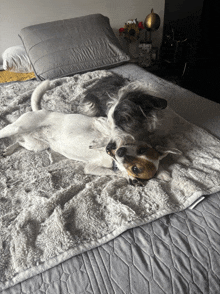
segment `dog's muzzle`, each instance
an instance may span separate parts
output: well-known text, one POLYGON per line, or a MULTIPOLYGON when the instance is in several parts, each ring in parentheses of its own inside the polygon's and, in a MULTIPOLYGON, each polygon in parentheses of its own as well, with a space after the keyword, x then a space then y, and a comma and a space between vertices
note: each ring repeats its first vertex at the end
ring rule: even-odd
POLYGON ((127 148, 125 147, 120 147, 116 152, 117 156, 120 157, 124 157, 127 151, 127 148))
POLYGON ((115 157, 116 145, 116 143, 114 142, 109 142, 107 146, 106 145, 106 150, 107 154, 113 157, 115 157))
POLYGON ((114 142, 109 142, 107 146, 106 145, 106 150, 107 154, 114 158, 115 158, 116 154, 119 157, 123 157, 125 156, 127 152, 127 148, 125 147, 119 147, 117 150, 116 143, 114 142))
POLYGON ((114 159, 112 162, 112 169, 115 173, 116 172, 119 170, 117 165, 114 159))

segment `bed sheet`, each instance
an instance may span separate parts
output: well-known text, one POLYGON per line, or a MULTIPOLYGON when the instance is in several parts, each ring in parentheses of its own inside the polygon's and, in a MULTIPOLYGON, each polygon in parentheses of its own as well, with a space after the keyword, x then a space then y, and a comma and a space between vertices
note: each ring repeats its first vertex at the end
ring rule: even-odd
MULTIPOLYGON (((97 294, 114 293, 141 293, 151 294, 170 293, 211 293, 218 293, 220 284, 220 228, 219 224, 220 212, 220 192, 207 197, 192 210, 188 209, 181 212, 163 217, 151 223, 129 230, 113 240, 101 246, 87 252, 71 258, 55 267, 18 284, 1 292, 4 294, 43 293, 51 293, 55 294, 62 293, 93 293, 97 294)), ((134 65, 128 64, 111 70, 127 77, 144 81, 147 85, 154 85, 154 92, 160 97, 166 98, 169 104, 175 111, 188 120, 204 128, 220 138, 220 105, 199 96, 191 92, 163 80, 134 65)))

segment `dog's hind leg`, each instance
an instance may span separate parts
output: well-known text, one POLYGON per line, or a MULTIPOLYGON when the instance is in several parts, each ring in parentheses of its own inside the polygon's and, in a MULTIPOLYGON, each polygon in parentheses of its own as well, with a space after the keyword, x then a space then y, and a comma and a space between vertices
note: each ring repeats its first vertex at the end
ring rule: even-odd
POLYGON ((23 134, 18 140, 19 145, 30 151, 39 152, 40 152, 49 148, 49 144, 46 142, 42 140, 35 138, 34 138, 32 134, 23 134))
POLYGON ((34 131, 35 129, 41 125, 42 121, 45 119, 47 112, 43 110, 42 111, 32 112, 28 112, 19 117, 16 121, 8 125, 2 129, 0 131, 0 139, 3 138, 8 137, 19 134, 22 134, 34 131))
POLYGON ((1 130, 0 131, 0 139, 3 138, 12 136, 18 134, 20 131, 20 127, 15 125, 16 124, 11 123, 13 124, 10 124, 5 127, 1 130))
POLYGON ((5 149, 4 149, 0 155, 4 157, 8 156, 12 154, 21 147, 23 147, 28 150, 30 151, 39 152, 45 150, 47 150, 49 147, 48 143, 38 140, 34 138, 31 135, 27 134, 26 134, 21 137, 20 137, 17 142, 9 146, 5 149))

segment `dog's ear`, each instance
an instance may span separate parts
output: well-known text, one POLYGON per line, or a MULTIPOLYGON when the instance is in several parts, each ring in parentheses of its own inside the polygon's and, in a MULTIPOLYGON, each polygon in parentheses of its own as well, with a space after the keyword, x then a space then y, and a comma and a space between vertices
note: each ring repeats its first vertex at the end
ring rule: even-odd
MULTIPOLYGON (((167 101, 165 99, 152 96, 150 97, 152 98, 151 103, 152 103, 154 108, 157 109, 165 109, 167 106, 167 101)), ((150 96, 148 95, 147 95, 148 97, 150 96)))
POLYGON ((129 184, 133 186, 140 186, 138 187, 143 186, 144 186, 144 182, 147 180, 143 180, 135 178, 130 177, 129 180, 129 184))
POLYGON ((157 146, 155 147, 156 151, 157 151, 161 154, 159 158, 159 160, 163 159, 165 157, 169 154, 181 155, 182 153, 179 149, 175 148, 168 148, 161 146, 157 146))
POLYGON ((167 101, 164 99, 149 95, 150 94, 141 93, 133 98, 132 101, 136 104, 137 104, 141 107, 143 111, 148 110, 149 112, 149 108, 154 109, 165 109, 167 106, 167 101))

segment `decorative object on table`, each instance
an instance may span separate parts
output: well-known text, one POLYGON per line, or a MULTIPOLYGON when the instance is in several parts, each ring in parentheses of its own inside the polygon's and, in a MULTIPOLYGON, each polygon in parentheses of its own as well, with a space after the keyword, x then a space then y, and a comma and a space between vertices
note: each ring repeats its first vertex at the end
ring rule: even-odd
POLYGON ((159 28, 160 24, 160 18, 152 9, 150 14, 145 18, 144 24, 145 30, 146 28, 144 42, 140 42, 139 47, 139 51, 138 64, 143 67, 148 67, 151 65, 152 61, 157 59, 157 50, 153 49, 152 50, 152 45, 151 32, 156 30, 159 28))
POLYGON ((119 36, 124 38, 123 39, 127 42, 127 45, 128 51, 132 59, 133 58, 138 58, 138 48, 140 37, 140 31, 144 29, 143 22, 138 22, 136 18, 135 20, 131 19, 133 20, 128 20, 127 23, 125 23, 124 27, 119 29, 119 36))
POLYGON ((132 59, 137 59, 139 55, 139 42, 138 40, 131 43, 128 43, 128 51, 131 58, 132 59))
POLYGON ((150 43, 140 42, 139 47, 139 51, 138 64, 143 67, 149 67, 151 64, 152 57, 151 59, 152 51, 152 44, 150 43))
POLYGON ((157 60, 158 56, 158 47, 152 47, 152 43, 146 43, 142 41, 139 45, 139 53, 138 64, 142 67, 148 67, 157 60))
POLYGON ((154 61, 158 59, 158 47, 152 47, 151 59, 154 61))
POLYGON ((135 20, 128 20, 127 23, 125 23, 124 27, 119 29, 119 35, 124 37, 128 42, 134 42, 138 40, 140 36, 140 32, 143 28, 144 30, 143 22, 138 22, 136 18, 135 20))
POLYGON ((153 9, 152 9, 150 14, 146 16, 144 23, 144 27, 146 28, 146 32, 145 41, 151 43, 152 43, 151 36, 151 32, 154 31, 158 30, 158 29, 160 26, 160 18, 158 14, 154 13, 153 9), (149 34, 146 33, 149 32, 149 34))

